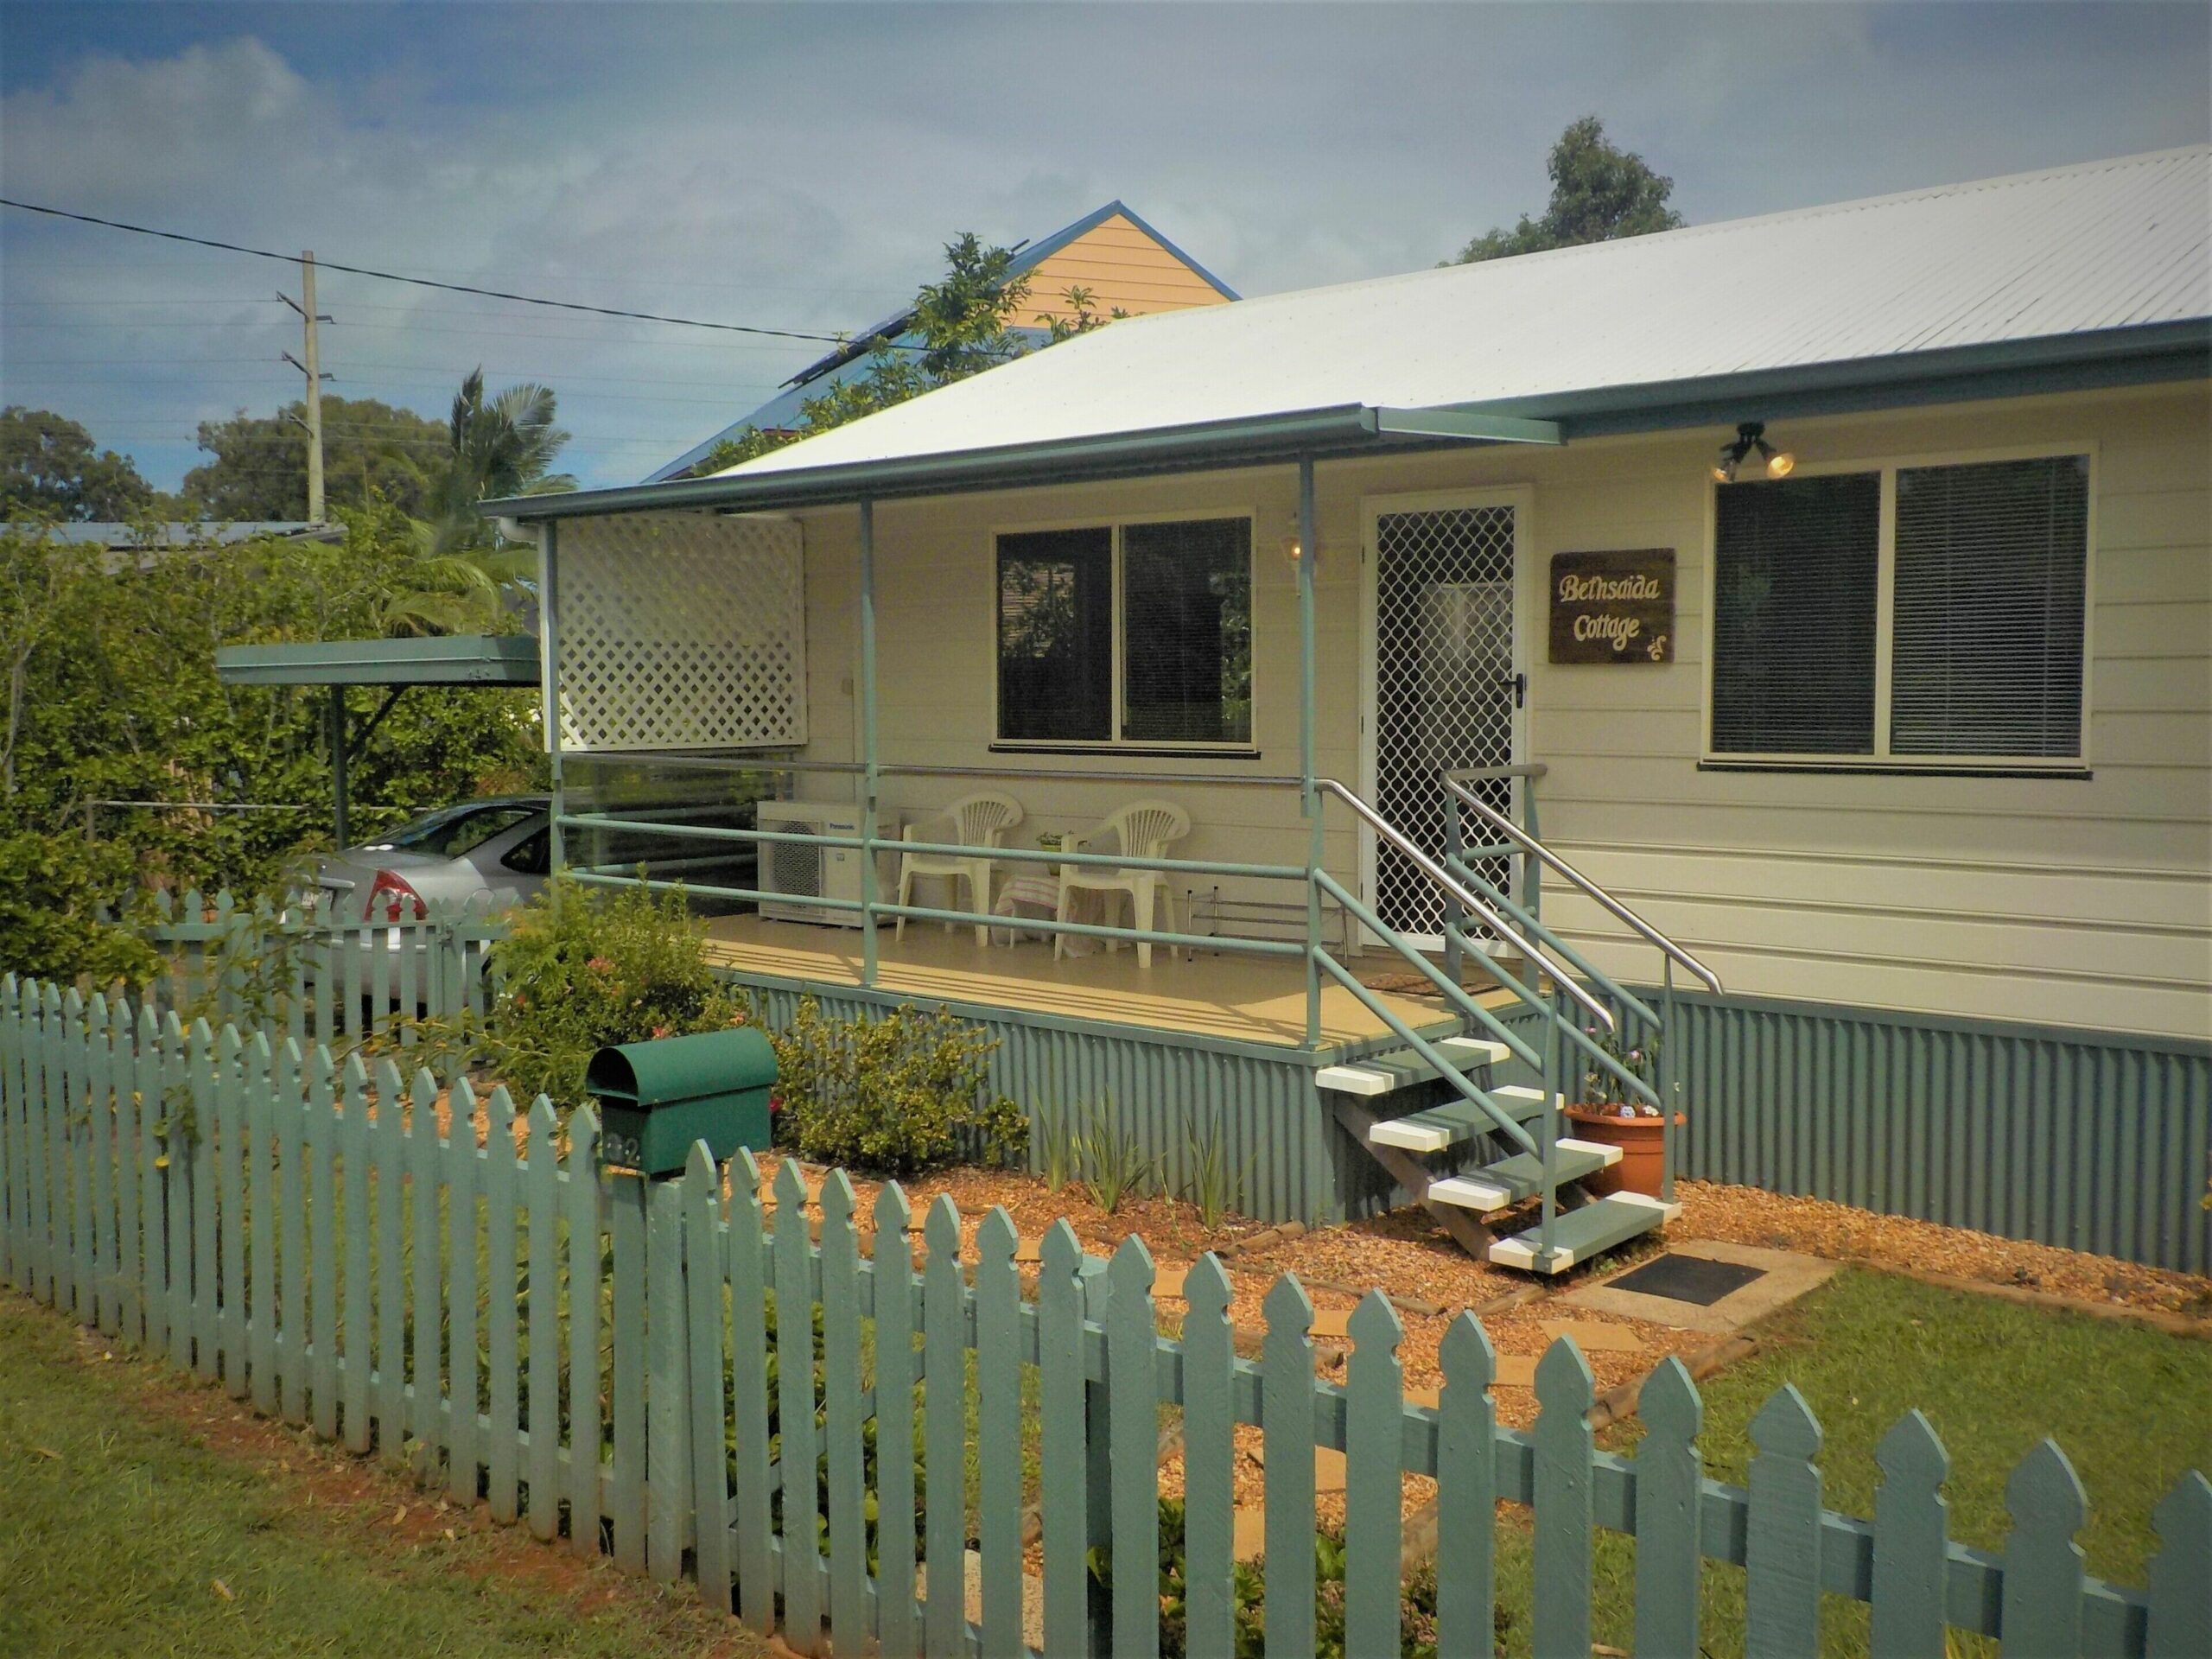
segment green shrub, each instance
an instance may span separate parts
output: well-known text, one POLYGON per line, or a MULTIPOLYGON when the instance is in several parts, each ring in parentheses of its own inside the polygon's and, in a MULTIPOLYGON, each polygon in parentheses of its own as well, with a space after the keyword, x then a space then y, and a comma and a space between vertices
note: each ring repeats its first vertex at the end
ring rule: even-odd
POLYGON ((875 1173, 901 1175, 973 1157, 1003 1161, 1022 1155, 1027 1147, 1028 1122, 1012 1101, 988 1092, 988 1062, 997 1045, 977 1027, 940 1010, 925 1013, 907 1004, 880 1018, 827 1020, 811 997, 802 1000, 789 1026, 775 1037, 780 1101, 778 1140, 810 1160, 875 1173))
POLYGON ((744 995, 715 978, 706 963, 700 930, 690 918, 681 893, 657 893, 642 887, 599 888, 562 878, 518 914, 509 936, 493 945, 491 957, 499 984, 478 1047, 518 1103, 543 1092, 565 1110, 584 1101, 584 1074, 591 1056, 602 1046, 745 1024, 752 1012, 744 995))
MULTIPOLYGON (((1160 1499, 1159 1598, 1160 1608, 1159 1650, 1162 1659, 1182 1659, 1187 1649, 1185 1507, 1179 1500, 1160 1499)), ((1344 1540, 1341 1529, 1322 1528, 1316 1531, 1315 1652, 1318 1659, 1378 1659, 1373 1656, 1347 1656, 1345 1648, 1344 1540)), ((1400 1659, 1438 1659, 1436 1642, 1437 1579, 1432 1561, 1409 1569, 1402 1586, 1400 1659)), ((1262 1659, 1264 1653, 1265 1562, 1258 1560, 1232 1564, 1233 1650, 1237 1659, 1262 1659)), ((1109 1610, 1113 1567, 1109 1550, 1093 1548, 1088 1557, 1092 1606, 1103 1614, 1109 1610)))

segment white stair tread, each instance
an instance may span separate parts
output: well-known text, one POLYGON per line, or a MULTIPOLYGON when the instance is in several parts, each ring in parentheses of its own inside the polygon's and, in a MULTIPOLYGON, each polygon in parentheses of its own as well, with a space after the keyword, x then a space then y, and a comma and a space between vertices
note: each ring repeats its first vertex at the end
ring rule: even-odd
POLYGON ((1554 1254, 1541 1264, 1537 1259, 1539 1229, 1493 1242, 1487 1255, 1493 1263, 1525 1271, 1558 1274, 1680 1216, 1681 1206, 1632 1192, 1618 1192, 1555 1217, 1553 1231, 1554 1254))
MULTIPOLYGON (((1440 1075, 1414 1051, 1406 1047, 1357 1061, 1319 1068, 1314 1076, 1320 1089, 1365 1097, 1376 1097, 1429 1080, 1440 1075)), ((1501 1042, 1464 1036, 1444 1038, 1430 1045, 1445 1058, 1461 1070, 1500 1064, 1510 1052, 1501 1042)))
MULTIPOLYGON (((1541 1160, 1533 1154, 1522 1154, 1483 1168, 1472 1174, 1433 1181, 1426 1192, 1428 1198, 1484 1213, 1503 1209, 1536 1194, 1541 1188, 1541 1160)), ((1557 1141, 1556 1174, 1562 1185, 1619 1162, 1622 1154, 1619 1147, 1563 1137, 1557 1141)))
MULTIPOLYGON (((1433 1153, 1491 1131, 1497 1126, 1489 1114, 1470 1099, 1454 1098, 1431 1108, 1376 1123, 1368 1135, 1370 1144, 1381 1144, 1421 1153, 1433 1153)), ((1537 1116, 1542 1095, 1539 1090, 1510 1085, 1487 1091, 1511 1119, 1525 1123, 1537 1116)), ((1555 1104, 1563 1098, 1554 1095, 1555 1104)))

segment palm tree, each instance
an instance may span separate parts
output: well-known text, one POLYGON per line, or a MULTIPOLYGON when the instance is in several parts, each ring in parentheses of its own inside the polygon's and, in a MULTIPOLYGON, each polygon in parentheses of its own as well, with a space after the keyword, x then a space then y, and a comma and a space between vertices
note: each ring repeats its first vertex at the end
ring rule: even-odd
POLYGON ((576 487, 574 477, 551 473, 552 462, 570 435, 556 424, 556 397, 550 387, 524 382, 486 397, 480 365, 465 378, 451 408, 448 453, 432 498, 436 517, 416 526, 423 558, 407 589, 393 594, 385 605, 386 629, 392 633, 445 633, 486 626, 497 619, 505 591, 524 582, 534 569, 534 556, 527 548, 502 546, 494 526, 477 511, 480 501, 502 496, 555 492, 576 487))

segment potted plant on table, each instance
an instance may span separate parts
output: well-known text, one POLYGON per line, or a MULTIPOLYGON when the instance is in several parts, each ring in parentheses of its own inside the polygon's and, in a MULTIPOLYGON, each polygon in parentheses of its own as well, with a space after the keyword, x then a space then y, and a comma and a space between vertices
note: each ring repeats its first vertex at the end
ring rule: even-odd
MULTIPOLYGON (((1586 1178, 1587 1189, 1599 1194, 1624 1191, 1659 1198, 1664 1166, 1664 1121, 1658 1108, 1630 1096, 1625 1085, 1611 1071, 1592 1065, 1584 1072, 1581 1103, 1566 1107, 1576 1138, 1620 1147, 1623 1156, 1617 1163, 1586 1178)), ((1630 1039, 1588 1027, 1586 1033, 1600 1050, 1649 1086, 1656 1079, 1660 1039, 1657 1034, 1630 1039)), ((1686 1123, 1686 1115, 1678 1110, 1673 1116, 1676 1128, 1686 1123)))

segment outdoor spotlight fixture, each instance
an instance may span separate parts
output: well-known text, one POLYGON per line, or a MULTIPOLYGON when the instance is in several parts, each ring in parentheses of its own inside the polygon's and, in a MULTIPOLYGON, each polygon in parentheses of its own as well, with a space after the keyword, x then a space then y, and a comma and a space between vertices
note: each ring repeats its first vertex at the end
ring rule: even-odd
POLYGON ((1294 508, 1288 517, 1287 531, 1281 542, 1281 549, 1285 560, 1294 568, 1301 560, 1303 553, 1300 519, 1299 511, 1294 508))
POLYGON ((1720 447, 1719 459, 1712 469, 1712 477, 1719 483, 1736 482, 1741 465, 1754 453, 1761 459, 1767 476, 1773 479, 1785 478, 1795 469, 1795 457, 1791 453, 1777 449, 1764 438, 1764 423, 1746 422, 1738 424, 1737 439, 1720 447))

